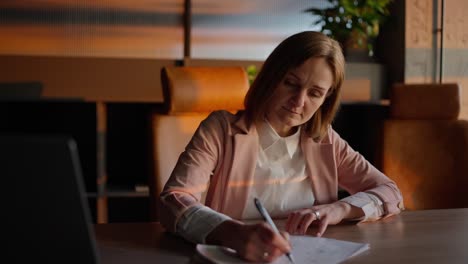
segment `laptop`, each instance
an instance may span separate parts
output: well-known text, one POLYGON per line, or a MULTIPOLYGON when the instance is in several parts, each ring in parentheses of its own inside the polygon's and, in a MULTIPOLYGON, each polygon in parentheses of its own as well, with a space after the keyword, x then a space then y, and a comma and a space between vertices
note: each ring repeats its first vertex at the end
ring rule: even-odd
POLYGON ((12 259, 14 263, 98 263, 96 241, 85 191, 79 159, 77 146, 73 139, 61 136, 27 135, 10 135, 0 134, 0 177, 6 197, 3 198, 2 214, 7 220, 7 224, 3 226, 7 235, 1 239, 6 241, 6 259, 12 259))

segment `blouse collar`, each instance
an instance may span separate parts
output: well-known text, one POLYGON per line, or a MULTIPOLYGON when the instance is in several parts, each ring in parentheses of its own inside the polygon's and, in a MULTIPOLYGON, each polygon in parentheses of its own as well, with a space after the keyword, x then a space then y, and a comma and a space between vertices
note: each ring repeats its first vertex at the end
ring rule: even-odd
POLYGON ((259 143, 263 150, 267 150, 268 149, 280 145, 286 145, 286 149, 291 159, 299 146, 300 134, 301 127, 299 126, 296 132, 292 135, 286 137, 282 137, 278 135, 278 134, 266 119, 258 125, 259 143))

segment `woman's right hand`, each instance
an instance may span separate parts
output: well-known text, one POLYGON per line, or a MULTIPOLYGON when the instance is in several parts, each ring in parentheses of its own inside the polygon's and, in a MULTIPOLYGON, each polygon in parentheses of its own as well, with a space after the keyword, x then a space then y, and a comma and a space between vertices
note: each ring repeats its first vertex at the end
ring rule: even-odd
POLYGON ((291 251, 291 247, 289 243, 289 235, 285 232, 278 234, 272 230, 270 226, 266 223, 250 224, 244 224, 233 220, 229 220, 222 223, 207 235, 206 242, 209 244, 216 244, 234 249, 243 258, 249 261, 256 262, 271 262, 286 253, 291 251))

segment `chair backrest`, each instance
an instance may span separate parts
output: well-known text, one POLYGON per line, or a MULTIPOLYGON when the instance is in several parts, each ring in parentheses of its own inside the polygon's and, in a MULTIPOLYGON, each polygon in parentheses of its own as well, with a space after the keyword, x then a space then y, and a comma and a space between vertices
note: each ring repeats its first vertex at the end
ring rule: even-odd
POLYGON ((382 171, 395 181, 402 191, 406 209, 427 209, 468 207, 468 197, 465 193, 468 185, 468 122, 464 120, 457 120, 460 110, 460 103, 459 86, 455 84, 399 84, 392 87, 390 99, 390 119, 384 122, 382 171))
POLYGON ((155 202, 168 179, 179 157, 189 142, 201 121, 207 117, 210 112, 221 109, 234 112, 243 108, 243 101, 249 86, 247 72, 241 67, 164 67, 161 73, 165 109, 163 113, 155 113, 152 117, 152 130, 154 171, 150 185, 152 215, 153 219, 158 218, 154 214, 156 209, 155 202))

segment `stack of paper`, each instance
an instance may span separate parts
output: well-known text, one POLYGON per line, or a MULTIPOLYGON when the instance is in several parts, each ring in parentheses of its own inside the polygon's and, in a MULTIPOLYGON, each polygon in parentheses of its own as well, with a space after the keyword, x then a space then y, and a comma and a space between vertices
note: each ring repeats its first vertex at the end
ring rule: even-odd
MULTIPOLYGON (((318 263, 322 264, 335 263, 339 263, 351 257, 361 253, 369 249, 369 244, 358 243, 331 239, 308 236, 291 236, 292 253, 297 264, 309 264, 318 263)), ((198 244, 196 248, 199 255, 214 263, 227 264, 234 264, 249 263, 239 258, 233 250, 218 246, 198 244)), ((290 264, 289 260, 284 255, 272 263, 277 264, 290 264)))

